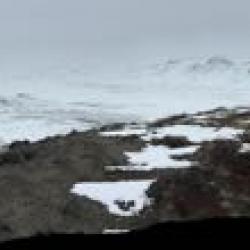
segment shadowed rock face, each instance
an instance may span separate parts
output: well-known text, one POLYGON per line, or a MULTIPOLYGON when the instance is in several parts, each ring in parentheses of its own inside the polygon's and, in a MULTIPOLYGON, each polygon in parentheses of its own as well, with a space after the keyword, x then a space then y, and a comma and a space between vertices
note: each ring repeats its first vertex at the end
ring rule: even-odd
MULTIPOLYGON (((0 241, 32 236, 41 233, 82 233, 91 234, 102 233, 104 229, 110 228, 121 229, 135 229, 170 220, 183 221, 216 217, 250 216, 250 152, 240 152, 241 145, 250 141, 248 129, 243 125, 245 132, 236 139, 219 139, 196 144, 199 150, 189 155, 179 155, 180 159, 192 160, 192 167, 180 169, 164 169, 148 171, 106 171, 104 166, 125 166, 129 164, 125 152, 133 152, 140 151, 147 144, 138 135, 109 137, 100 136, 98 129, 82 133, 75 131, 66 136, 55 136, 33 143, 26 141, 9 144, 9 151, 0 153, 0 241), (127 179, 158 179, 146 193, 155 202, 137 216, 128 218, 116 216, 109 213, 107 207, 98 202, 71 194, 70 190, 76 182, 92 182, 125 180, 127 179)), ((167 135, 162 139, 155 139, 148 143, 155 145, 162 145, 172 148, 185 147, 195 144, 187 138, 182 136, 171 136, 167 135)), ((181 115, 164 119, 147 125, 149 128, 174 124, 196 124, 195 116, 181 115)), ((225 119, 219 118, 224 122, 220 124, 217 118, 211 118, 217 112, 225 112, 224 116, 229 116, 225 109, 198 114, 206 117, 208 126, 215 119, 218 126, 224 126, 225 119)), ((134 201, 123 201, 118 200, 119 206, 125 210, 134 206, 134 201)), ((124 124, 116 124, 100 128, 102 132, 123 128, 124 124)), ((250 118, 245 114, 234 118, 233 124, 241 124, 242 120, 250 118)))
POLYGON ((174 172, 170 175, 166 175, 159 178, 158 182, 152 185, 147 194, 151 197, 156 197, 153 210, 158 212, 157 217, 164 220, 171 219, 194 219, 209 218, 225 216, 250 216, 250 161, 250 153, 239 153, 239 142, 230 140, 218 140, 210 142, 204 142, 199 150, 193 157, 197 161, 197 165, 189 169, 174 172))
POLYGON ((208 218, 226 215, 227 211, 220 205, 221 200, 218 188, 211 185, 211 177, 194 170, 192 171, 184 171, 178 175, 174 174, 170 176, 166 176, 161 179, 149 190, 148 195, 153 197, 157 197, 154 204, 154 209, 158 212, 157 217, 161 220, 178 220, 182 219, 186 220, 195 219, 208 218))
POLYGON ((250 143, 250 132, 247 132, 243 133, 240 137, 241 141, 244 143, 250 143))
POLYGON ((201 167, 204 166, 207 168, 215 168, 222 165, 222 167, 227 165, 231 165, 235 166, 235 160, 236 162, 239 158, 239 152, 241 144, 240 142, 232 140, 216 140, 214 141, 201 143, 203 144, 201 146, 197 153, 197 159, 201 165, 201 167))

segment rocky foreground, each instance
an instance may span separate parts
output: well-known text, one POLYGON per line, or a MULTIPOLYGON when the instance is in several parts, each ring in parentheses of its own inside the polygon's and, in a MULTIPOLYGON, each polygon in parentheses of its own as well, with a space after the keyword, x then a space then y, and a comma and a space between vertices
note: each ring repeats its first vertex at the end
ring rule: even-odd
MULTIPOLYGON (((78 132, 74 131, 66 136, 55 136, 33 143, 26 141, 13 143, 3 149, 0 155, 0 241, 29 237, 37 234, 62 233, 76 233, 97 234, 114 231, 139 229, 162 222, 173 221, 182 221, 222 217, 250 217, 250 108, 242 107, 233 109, 218 108, 214 110, 192 114, 181 114, 145 124, 114 124, 84 132, 78 132), (155 180, 145 193, 151 202, 135 213, 128 216, 110 212, 106 204, 84 195, 78 195, 70 191, 76 183, 95 183, 115 182, 122 181, 140 180, 155 180), (193 132, 189 136, 185 136, 185 131, 194 127, 204 135, 199 137, 199 133, 193 132), (147 160, 140 160, 145 153, 147 160), (184 131, 184 135, 178 134, 180 130, 184 131), (169 132, 173 127, 177 132, 169 132), (211 138, 210 129, 214 135, 211 138)), ((136 200, 122 201, 114 201, 121 211, 129 212, 136 204, 136 200)))

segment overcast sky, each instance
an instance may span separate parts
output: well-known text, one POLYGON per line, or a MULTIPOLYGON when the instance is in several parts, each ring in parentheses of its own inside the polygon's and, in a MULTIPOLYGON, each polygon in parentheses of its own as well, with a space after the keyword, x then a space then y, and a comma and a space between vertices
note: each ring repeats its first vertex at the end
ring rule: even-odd
POLYGON ((208 48, 216 53, 222 48, 228 51, 238 49, 244 50, 247 54, 250 40, 250 2, 242 0, 0 0, 0 51, 5 54, 34 52, 49 53, 56 51, 63 51, 85 53, 92 55, 105 52, 116 53, 123 50, 131 54, 143 48, 147 49, 149 53, 163 49, 166 53, 176 51, 193 51, 197 50, 204 51, 208 48))

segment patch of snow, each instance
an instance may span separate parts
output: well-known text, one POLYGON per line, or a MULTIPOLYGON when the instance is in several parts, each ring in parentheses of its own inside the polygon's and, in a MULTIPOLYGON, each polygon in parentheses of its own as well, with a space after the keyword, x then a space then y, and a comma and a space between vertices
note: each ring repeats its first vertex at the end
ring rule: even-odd
POLYGON ((188 167, 190 166, 190 162, 185 160, 181 161, 178 161, 172 158, 171 159, 171 155, 179 155, 193 153, 197 150, 198 146, 193 146, 174 149, 169 148, 165 146, 160 145, 156 146, 151 145, 147 145, 141 152, 127 152, 125 153, 129 158, 130 163, 136 167, 134 168, 140 168, 149 170, 153 168, 162 168, 171 167, 173 168, 188 167))
POLYGON ((250 152, 250 143, 243 143, 239 151, 241 153, 245 153, 250 152))
POLYGON ((238 123, 245 124, 250 124, 250 119, 245 119, 247 120, 240 120, 240 122, 238 123))
POLYGON ((131 230, 125 229, 105 229, 103 232, 103 234, 122 234, 127 233, 131 230))
POLYGON ((151 204, 151 200, 147 197, 145 193, 155 180, 137 180, 133 181, 129 181, 109 182, 93 182, 79 183, 75 184, 71 190, 71 193, 81 196, 84 196, 88 198, 99 202, 105 205, 108 209, 110 213, 120 216, 136 216, 145 206, 149 206, 151 204), (117 202, 122 202, 127 203, 132 201, 134 204, 126 209, 122 209, 117 202))
POLYGON ((121 130, 116 130, 110 131, 100 132, 100 135, 105 136, 112 137, 116 137, 116 136, 120 137, 132 135, 144 135, 146 134, 146 130, 145 126, 135 126, 127 125, 121 130))
POLYGON ((208 115, 209 118, 223 119, 224 118, 228 115, 228 111, 215 111, 217 112, 208 115))
POLYGON ((198 120, 203 120, 208 118, 208 116, 206 115, 195 115, 190 117, 198 120))
POLYGON ((235 113, 240 114, 245 114, 245 113, 250 111, 250 108, 248 107, 237 107, 234 111, 235 113))
MULTIPOLYGON (((192 163, 187 160, 180 160, 172 158, 174 155, 191 154, 197 150, 199 146, 194 146, 175 148, 169 148, 165 146, 161 145, 156 145, 158 146, 148 144, 141 152, 125 152, 125 154, 129 159, 129 166, 106 166, 105 169, 109 171, 114 171, 118 170, 123 171, 149 171, 153 169, 164 168, 183 168, 190 167, 192 163)), ((149 142, 153 139, 161 139, 167 136, 184 136, 188 139, 193 142, 199 143, 206 140, 225 139, 234 139, 237 135, 242 133, 244 131, 242 129, 238 129, 226 127, 221 128, 207 127, 203 127, 196 125, 176 125, 172 126, 168 126, 156 128, 152 131, 140 128, 140 130, 133 129, 128 127, 123 130, 112 132, 108 132, 107 135, 124 136, 132 134, 136 134, 141 136, 144 141, 149 142)))
POLYGON ((159 145, 155 146, 151 145, 148 145, 139 152, 124 152, 129 158, 129 166, 108 166, 104 169, 111 171, 119 170, 124 171, 149 171, 154 169, 169 168, 185 168, 191 166, 191 162, 186 160, 177 160, 172 158, 173 155, 177 155, 190 154, 194 153, 198 148, 198 146, 192 146, 172 149, 165 146, 159 145))
MULTIPOLYGON (((105 166, 105 170, 110 171, 142 171, 142 166, 138 167, 138 166, 127 165, 129 166, 105 166)), ((145 171, 144 168, 143 171, 145 171)))
POLYGON ((187 137, 190 141, 195 142, 201 142, 205 140, 212 140, 220 138, 227 139, 232 139, 239 134, 243 132, 243 130, 226 127, 220 128, 219 129, 211 127, 203 127, 196 125, 176 125, 172 126, 169 126, 157 128, 154 132, 142 137, 144 140, 149 141, 153 139, 161 139, 168 135, 177 136, 183 136, 187 137))
MULTIPOLYGON (((123 129, 118 130, 101 132, 100 134, 104 136, 118 136, 122 137, 132 135, 137 135, 141 137, 144 141, 149 142, 153 139, 162 139, 166 136, 183 136, 187 137, 190 141, 195 142, 201 142, 205 140, 212 140, 220 138, 223 139, 231 139, 235 138, 239 134, 244 131, 241 129, 237 129, 229 127, 218 128, 212 127, 202 127, 198 125, 178 125, 161 127, 153 129, 148 129, 145 125, 137 126, 126 125, 123 129)), ((199 115, 198 119, 204 119, 205 117, 199 115)))

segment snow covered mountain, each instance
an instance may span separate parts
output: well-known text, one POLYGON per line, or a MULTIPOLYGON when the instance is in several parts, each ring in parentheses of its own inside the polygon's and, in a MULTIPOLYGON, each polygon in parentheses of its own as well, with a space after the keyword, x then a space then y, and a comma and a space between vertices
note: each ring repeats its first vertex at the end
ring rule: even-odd
POLYGON ((163 58, 154 62, 130 65, 123 65, 119 70, 101 71, 101 67, 89 70, 82 64, 72 64, 72 68, 64 67, 52 67, 46 70, 33 69, 28 72, 12 72, 0 71, 0 113, 1 117, 0 128, 0 138, 6 142, 18 139, 25 139, 36 140, 45 136, 68 132, 74 128, 84 130, 93 126, 113 122, 150 120, 172 114, 184 112, 193 112, 223 106, 229 107, 240 106, 249 106, 250 86, 250 60, 238 60, 222 57, 206 57, 204 58, 170 59, 163 58))

